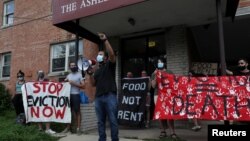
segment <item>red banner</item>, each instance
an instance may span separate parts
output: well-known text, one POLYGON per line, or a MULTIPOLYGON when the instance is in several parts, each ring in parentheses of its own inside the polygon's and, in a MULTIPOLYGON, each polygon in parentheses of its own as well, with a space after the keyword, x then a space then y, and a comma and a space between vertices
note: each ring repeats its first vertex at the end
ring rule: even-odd
POLYGON ((154 119, 177 119, 194 118, 212 120, 239 120, 243 121, 250 120, 250 89, 249 76, 232 76, 210 77, 199 77, 177 76, 163 72, 158 71, 156 75, 157 76, 158 90, 158 96, 155 110, 154 119))
POLYGON ((145 1, 146 0, 53 0, 53 23, 56 24, 76 19, 82 18, 93 15, 109 11, 115 9, 134 4, 145 1))

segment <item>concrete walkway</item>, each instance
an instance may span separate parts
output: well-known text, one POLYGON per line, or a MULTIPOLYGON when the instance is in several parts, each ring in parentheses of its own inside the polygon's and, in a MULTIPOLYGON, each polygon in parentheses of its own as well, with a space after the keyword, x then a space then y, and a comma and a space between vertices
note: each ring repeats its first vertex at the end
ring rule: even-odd
MULTIPOLYGON (((201 122, 202 128, 200 131, 196 132, 190 129, 192 128, 193 123, 189 121, 176 121, 176 132, 177 136, 183 140, 188 141, 206 141, 207 139, 207 125, 210 124, 221 124, 224 122, 212 121, 203 121, 201 122)), ((160 130, 158 124, 158 122, 154 122, 151 126, 151 127, 147 129, 143 128, 138 129, 134 128, 126 128, 122 127, 119 129, 119 133, 120 141, 141 141, 147 139, 159 139, 160 130)), ((59 141, 98 141, 98 134, 97 130, 93 130, 86 133, 84 133, 80 135, 68 133, 66 137, 61 138, 59 141)), ((106 132, 107 133, 108 139, 107 141, 111 141, 110 136, 110 131, 108 128, 106 132)), ((167 132, 169 136, 169 129, 167 132)))

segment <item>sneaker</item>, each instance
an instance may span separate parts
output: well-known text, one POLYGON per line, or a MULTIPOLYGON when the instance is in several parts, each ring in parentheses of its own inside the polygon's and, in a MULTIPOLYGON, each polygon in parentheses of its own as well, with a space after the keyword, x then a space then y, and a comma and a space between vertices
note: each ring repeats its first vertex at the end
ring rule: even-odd
POLYGON ((50 129, 49 129, 45 131, 45 133, 50 134, 55 134, 56 132, 50 129))
POLYGON ((199 125, 192 127, 192 130, 197 131, 199 131, 201 128, 201 126, 197 126, 199 125))
POLYGON ((81 135, 81 131, 78 127, 76 130, 77 135, 81 135))
POLYGON ((65 128, 61 133, 68 133, 69 132, 69 128, 65 128))

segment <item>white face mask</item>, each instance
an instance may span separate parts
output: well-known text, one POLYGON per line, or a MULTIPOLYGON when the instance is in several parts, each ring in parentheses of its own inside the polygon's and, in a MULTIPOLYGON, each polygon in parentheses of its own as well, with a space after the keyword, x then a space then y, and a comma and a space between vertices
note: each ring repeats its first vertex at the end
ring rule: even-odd
POLYGON ((96 59, 98 63, 99 62, 103 62, 104 59, 102 58, 104 58, 103 55, 98 55, 96 59))
POLYGON ((24 81, 24 77, 18 77, 18 80, 22 81, 23 79, 24 81))
POLYGON ((157 65, 158 68, 160 69, 164 67, 164 64, 161 62, 160 61, 157 65))

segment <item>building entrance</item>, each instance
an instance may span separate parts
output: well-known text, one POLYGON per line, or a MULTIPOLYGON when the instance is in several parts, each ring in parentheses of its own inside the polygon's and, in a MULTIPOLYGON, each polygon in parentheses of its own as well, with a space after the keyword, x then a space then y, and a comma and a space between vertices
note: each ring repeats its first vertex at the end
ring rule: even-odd
MULTIPOLYGON (((122 64, 121 72, 121 76, 122 78, 126 77, 126 73, 129 71, 132 72, 134 77, 140 77, 141 75, 141 71, 145 69, 150 77, 151 75, 156 68, 156 64, 158 56, 159 57, 166 57, 166 53, 165 38, 164 33, 158 33, 160 34, 155 34, 147 35, 136 37, 123 39, 122 42, 122 50, 121 48, 122 53, 121 56, 122 60, 121 64, 122 64)), ((151 100, 150 107, 150 118, 152 119, 155 107, 154 100, 151 100)), ((155 98, 154 97, 154 89, 151 88, 150 92, 151 94, 151 99, 155 98)))
POLYGON ((166 49, 165 44, 164 33, 158 33, 160 34, 147 35, 136 37, 123 39, 122 42, 122 69, 121 75, 122 73, 122 78, 125 77, 127 72, 129 71, 133 73, 134 77, 140 77, 141 73, 142 70, 146 70, 149 76, 155 69, 156 62, 158 57, 165 57, 166 55, 166 49))

